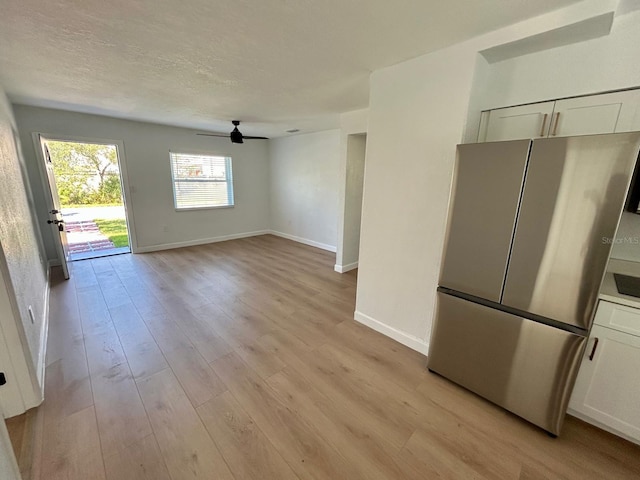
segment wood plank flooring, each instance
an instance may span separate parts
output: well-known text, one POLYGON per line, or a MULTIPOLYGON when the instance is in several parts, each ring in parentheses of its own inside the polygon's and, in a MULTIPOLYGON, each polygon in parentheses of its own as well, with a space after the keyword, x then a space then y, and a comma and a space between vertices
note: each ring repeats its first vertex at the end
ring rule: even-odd
POLYGON ((39 418, 32 465, 21 463, 23 474, 33 480, 121 480, 252 479, 256 480, 511 479, 640 479, 640 448, 569 417, 560 438, 550 439, 544 432, 426 370, 425 357, 353 321, 356 272, 341 275, 333 272, 334 254, 269 235, 202 246, 138 255, 122 255, 72 263, 72 280, 55 280, 52 287, 45 402, 31 418, 39 418))

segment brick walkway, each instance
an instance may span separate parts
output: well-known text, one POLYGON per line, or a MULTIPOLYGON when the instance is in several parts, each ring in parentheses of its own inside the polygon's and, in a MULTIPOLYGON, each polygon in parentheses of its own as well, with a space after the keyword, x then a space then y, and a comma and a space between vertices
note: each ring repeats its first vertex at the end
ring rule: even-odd
POLYGON ((114 249, 115 245, 103 234, 99 230, 95 222, 91 221, 65 221, 69 251, 73 259, 73 254, 79 254, 110 249, 114 249))
POLYGON ((125 220, 125 213, 124 206, 95 206, 63 208, 63 217, 65 221, 70 257, 71 261, 81 260, 131 252, 129 245, 122 247, 115 247, 108 237, 100 232, 95 219, 113 220, 118 219, 125 220))

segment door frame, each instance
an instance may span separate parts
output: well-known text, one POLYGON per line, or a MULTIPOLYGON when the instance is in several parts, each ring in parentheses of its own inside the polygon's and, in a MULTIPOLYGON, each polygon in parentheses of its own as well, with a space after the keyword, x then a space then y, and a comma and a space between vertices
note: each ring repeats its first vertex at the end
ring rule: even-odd
MULTIPOLYGON (((123 141, 110 139, 57 134, 50 134, 43 132, 32 132, 32 138, 38 161, 38 166, 44 193, 48 192, 50 188, 48 184, 45 168, 45 161, 40 144, 40 137, 46 140, 55 141, 109 145, 116 145, 118 162, 122 187, 122 194, 125 211, 125 219, 128 231, 130 243, 130 248, 132 253, 138 253, 138 245, 131 199, 132 198, 125 152, 125 146, 123 141)), ((56 236, 53 241, 60 242, 59 238, 56 236)), ((46 201, 50 201, 48 195, 46 201)))
MULTIPOLYGON (((345 244, 345 223, 348 189, 348 171, 350 162, 349 153, 349 140, 355 136, 365 136, 365 151, 363 181, 364 182, 366 178, 367 153, 368 137, 368 118, 366 110, 361 110, 347 123, 342 120, 341 135, 338 201, 336 247, 336 259, 334 267, 334 271, 342 274, 359 267, 359 261, 345 265, 343 256, 345 244)), ((362 245, 362 237, 360 237, 360 242, 358 248, 358 258, 362 245)), ((365 190, 363 182, 363 190, 362 202, 364 203, 365 190)), ((360 218, 360 225, 362 225, 362 212, 360 218)))

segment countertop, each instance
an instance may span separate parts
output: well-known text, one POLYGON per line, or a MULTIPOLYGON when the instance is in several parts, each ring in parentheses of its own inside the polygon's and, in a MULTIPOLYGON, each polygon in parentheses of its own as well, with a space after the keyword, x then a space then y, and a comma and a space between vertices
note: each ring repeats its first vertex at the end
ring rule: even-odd
POLYGON ((618 273, 633 276, 640 277, 640 263, 615 259, 611 258, 609 262, 608 268, 601 287, 599 295, 600 299, 640 309, 640 297, 636 297, 620 294, 617 289, 613 275, 613 273, 618 273))

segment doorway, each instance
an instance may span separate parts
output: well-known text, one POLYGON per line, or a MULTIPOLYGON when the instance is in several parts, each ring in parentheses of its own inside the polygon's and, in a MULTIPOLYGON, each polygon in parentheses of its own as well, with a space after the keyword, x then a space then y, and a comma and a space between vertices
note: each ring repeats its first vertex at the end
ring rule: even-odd
POLYGON ((48 222, 52 227, 55 238, 60 240, 59 254, 66 260, 75 261, 131 252, 131 238, 127 212, 123 191, 123 182, 119 149, 116 143, 91 142, 52 138, 40 136, 41 144, 53 208, 50 212, 51 216, 48 222))
POLYGON ((339 225, 339 234, 335 270, 342 273, 358 268, 359 257, 360 231, 362 210, 367 134, 349 134, 346 138, 345 192, 342 216, 342 225, 339 225))

